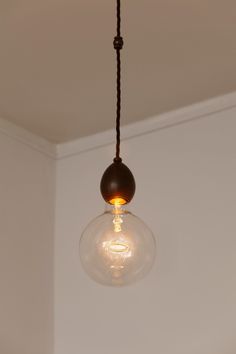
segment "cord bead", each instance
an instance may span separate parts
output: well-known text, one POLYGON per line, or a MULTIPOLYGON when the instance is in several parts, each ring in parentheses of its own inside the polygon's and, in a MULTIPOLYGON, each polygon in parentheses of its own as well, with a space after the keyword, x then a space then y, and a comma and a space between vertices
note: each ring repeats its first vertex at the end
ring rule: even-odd
POLYGON ((123 43, 123 38, 120 36, 116 36, 114 39, 113 44, 115 49, 117 50, 121 50, 123 47, 124 41, 123 43))

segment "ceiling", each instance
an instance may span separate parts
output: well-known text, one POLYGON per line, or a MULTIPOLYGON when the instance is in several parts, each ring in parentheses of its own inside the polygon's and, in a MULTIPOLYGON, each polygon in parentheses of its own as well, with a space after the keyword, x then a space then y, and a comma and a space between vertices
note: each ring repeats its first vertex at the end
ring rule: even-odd
MULTIPOLYGON (((53 142, 64 142, 114 127, 115 109, 115 56, 112 43, 115 32, 115 1, 107 0, 93 1, 87 0, 1 0, 0 5, 0 116, 53 142)), ((125 0, 122 5, 123 35, 126 43, 122 52, 123 76, 123 97, 122 124, 126 124, 212 97, 236 90, 236 0, 158 0, 125 0)))

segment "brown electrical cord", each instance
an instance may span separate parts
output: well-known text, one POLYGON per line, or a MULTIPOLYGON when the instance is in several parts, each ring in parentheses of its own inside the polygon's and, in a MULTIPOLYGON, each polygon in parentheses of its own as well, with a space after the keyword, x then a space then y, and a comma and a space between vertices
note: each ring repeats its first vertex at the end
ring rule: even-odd
POLYGON ((117 0, 117 33, 114 39, 113 45, 116 51, 117 67, 117 78, 116 82, 117 94, 116 121, 116 155, 113 162, 105 171, 102 177, 100 185, 101 194, 106 202, 113 205, 117 203, 120 205, 129 203, 132 199, 135 193, 135 180, 133 175, 129 168, 123 163, 120 154, 120 128, 121 106, 121 63, 120 52, 123 47, 123 40, 121 36, 121 15, 120 17, 121 8, 120 4, 121 0, 117 0))
POLYGON ((120 0, 117 0, 117 5, 116 9, 117 13, 117 33, 113 43, 114 47, 116 51, 117 67, 117 78, 116 82, 117 96, 116 120, 116 156, 114 160, 114 161, 119 162, 121 162, 120 153, 120 128, 121 106, 121 62, 120 51, 123 47, 123 39, 121 36, 121 7, 120 0))

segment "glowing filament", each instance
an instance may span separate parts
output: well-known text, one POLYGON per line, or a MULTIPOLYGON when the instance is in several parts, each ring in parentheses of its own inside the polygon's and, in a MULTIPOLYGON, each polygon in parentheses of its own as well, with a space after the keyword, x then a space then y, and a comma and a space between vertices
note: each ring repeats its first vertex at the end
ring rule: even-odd
POLYGON ((107 241, 103 243, 103 248, 104 248, 106 252, 115 254, 119 254, 128 257, 130 256, 130 247, 128 243, 124 241, 120 240, 117 240, 113 241, 107 241))
POLYGON ((121 225, 123 222, 123 221, 120 215, 116 215, 113 220, 114 227, 114 231, 117 233, 122 231, 121 225))
POLYGON ((123 252, 127 253, 129 250, 129 246, 127 244, 120 242, 114 241, 116 242, 111 242, 109 246, 109 248, 110 252, 115 253, 125 253, 123 252))

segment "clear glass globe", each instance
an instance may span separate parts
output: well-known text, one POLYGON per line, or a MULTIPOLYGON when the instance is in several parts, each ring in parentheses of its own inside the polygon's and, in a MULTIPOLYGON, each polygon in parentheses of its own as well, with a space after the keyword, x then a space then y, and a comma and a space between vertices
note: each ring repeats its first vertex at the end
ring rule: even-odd
POLYGON ((101 284, 109 286, 124 286, 135 282, 142 278, 148 273, 152 266, 155 258, 156 248, 155 240, 151 231, 142 221, 124 208, 124 206, 113 206, 107 205, 105 213, 99 216, 90 223, 84 231, 81 237, 80 244, 80 256, 83 267, 86 272, 92 279, 101 284))

